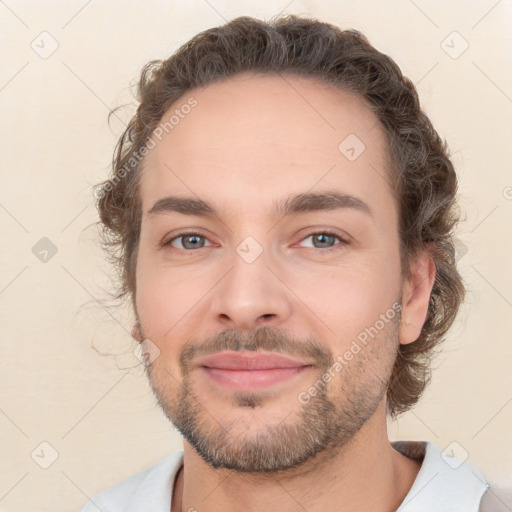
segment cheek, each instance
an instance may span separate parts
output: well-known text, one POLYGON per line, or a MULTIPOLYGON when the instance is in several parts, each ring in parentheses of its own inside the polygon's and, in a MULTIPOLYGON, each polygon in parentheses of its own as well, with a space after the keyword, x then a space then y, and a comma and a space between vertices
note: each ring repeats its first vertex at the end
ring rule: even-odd
POLYGON ((170 272, 164 273, 154 268, 142 269, 138 275, 138 281, 136 301, 138 313, 147 332, 148 337, 152 336, 156 339, 162 339, 174 331, 178 322, 186 313, 185 305, 189 302, 186 293, 190 294, 190 288, 172 279, 168 279, 170 272))
POLYGON ((374 280, 364 281, 358 281, 354 279, 346 279, 337 286, 332 286, 333 279, 329 280, 330 289, 328 293, 317 294, 314 300, 315 306, 311 303, 311 307, 318 311, 318 317, 328 329, 325 334, 334 337, 333 350, 335 356, 345 351, 354 339, 363 336, 365 332, 383 329, 382 316, 387 319, 386 325, 396 314, 396 303, 397 295, 391 286, 386 289, 380 286, 375 286, 374 280))
POLYGON ((170 266, 141 250, 137 267, 137 281, 136 308, 145 330, 145 334, 163 346, 164 351, 167 346, 176 346, 175 340, 183 340, 187 333, 192 332, 198 328, 197 316, 203 313, 205 291, 213 287, 216 280, 211 268, 202 268, 198 266, 193 269, 187 265, 177 266, 170 266))
POLYGON ((367 329, 373 330, 376 326, 378 331, 383 330, 381 314, 385 317, 387 327, 390 319, 394 318, 399 307, 397 303, 400 293, 400 267, 398 253, 391 258, 389 249, 369 251, 340 266, 312 274, 305 270, 294 269, 293 279, 295 283, 293 287, 294 291, 315 314, 313 321, 318 324, 319 320, 323 326, 322 333, 332 340, 332 350, 336 355, 344 352, 351 342, 367 329))
POLYGON ((150 368, 154 374, 152 379, 155 386, 170 390, 180 378, 181 372, 178 359, 187 335, 187 310, 186 305, 187 301, 185 295, 186 287, 173 286, 173 283, 166 280, 161 271, 150 265, 146 268, 141 264, 138 279, 140 284, 137 288, 136 302, 137 312, 142 323, 144 336, 149 339, 158 347, 159 353, 150 368))

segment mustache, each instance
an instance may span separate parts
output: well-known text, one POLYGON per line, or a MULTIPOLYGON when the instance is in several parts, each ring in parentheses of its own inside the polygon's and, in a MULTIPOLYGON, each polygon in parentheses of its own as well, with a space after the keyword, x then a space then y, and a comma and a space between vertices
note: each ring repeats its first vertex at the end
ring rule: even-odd
POLYGON ((297 339, 290 336, 283 330, 265 326, 253 331, 239 331, 232 329, 226 329, 209 337, 201 342, 191 341, 186 343, 179 357, 179 363, 184 373, 189 371, 195 358, 212 354, 227 350, 236 352, 247 351, 267 351, 314 361, 316 366, 327 369, 333 364, 334 360, 331 352, 316 339, 311 337, 305 337, 301 339, 297 339))

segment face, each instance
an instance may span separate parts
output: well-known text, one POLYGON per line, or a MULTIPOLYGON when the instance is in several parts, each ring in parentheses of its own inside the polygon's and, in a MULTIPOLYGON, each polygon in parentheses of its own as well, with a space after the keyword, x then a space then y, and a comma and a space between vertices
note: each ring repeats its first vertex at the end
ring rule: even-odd
POLYGON ((163 121, 193 97, 195 106, 166 132, 153 137, 154 146, 145 159, 139 186, 143 213, 136 273, 136 309, 142 335, 160 354, 145 368, 161 408, 203 459, 212 466, 247 472, 272 472, 297 467, 320 453, 345 445, 377 411, 384 410, 386 386, 399 345, 399 311, 402 292, 397 210, 387 178, 385 136, 375 117, 360 97, 301 78, 244 74, 187 94, 172 106, 163 121))

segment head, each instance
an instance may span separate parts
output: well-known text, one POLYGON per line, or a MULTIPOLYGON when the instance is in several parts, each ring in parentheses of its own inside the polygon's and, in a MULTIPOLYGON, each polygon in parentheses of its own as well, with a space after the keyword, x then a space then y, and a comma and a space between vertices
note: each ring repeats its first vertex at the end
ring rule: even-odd
POLYGON ((290 15, 268 23, 245 17, 197 35, 167 60, 148 63, 139 82, 139 107, 117 145, 111 178, 98 185, 98 206, 106 243, 121 276, 120 296, 131 300, 137 320, 136 339, 149 339, 161 353, 147 368, 151 384, 164 411, 204 459, 212 465, 246 471, 275 471, 299 465, 329 447, 343 446, 376 414, 396 416, 416 404, 429 380, 431 356, 455 318, 465 290, 454 262, 453 229, 458 218, 455 211, 456 177, 447 148, 420 107, 416 90, 391 58, 377 51, 361 33, 290 15), (234 391, 214 380, 198 363, 204 356, 226 350, 279 352, 305 363, 298 375, 264 389, 234 391))

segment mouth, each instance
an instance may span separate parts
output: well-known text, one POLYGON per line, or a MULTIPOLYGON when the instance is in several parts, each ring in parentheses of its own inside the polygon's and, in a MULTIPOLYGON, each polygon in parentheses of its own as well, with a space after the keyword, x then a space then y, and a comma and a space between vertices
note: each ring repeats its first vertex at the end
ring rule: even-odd
POLYGON ((223 352, 200 359, 196 365, 211 381, 225 388, 240 391, 257 391, 287 381, 313 367, 312 363, 297 360, 280 354, 270 353, 254 353, 223 352))

